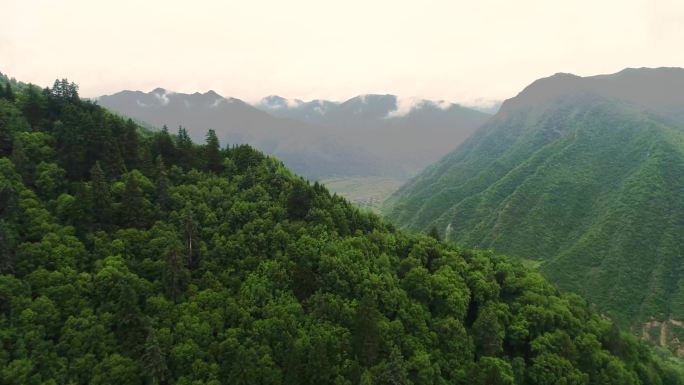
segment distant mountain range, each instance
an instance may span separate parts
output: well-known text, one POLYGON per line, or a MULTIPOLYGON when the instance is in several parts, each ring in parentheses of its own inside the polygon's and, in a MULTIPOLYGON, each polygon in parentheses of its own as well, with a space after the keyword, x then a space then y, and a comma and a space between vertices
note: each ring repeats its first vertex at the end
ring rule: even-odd
POLYGON ((648 325, 663 325, 677 329, 684 317, 684 142, 684 70, 677 68, 628 69, 615 74, 587 77, 559 74, 536 81, 515 97, 504 102, 499 112, 454 151, 410 181, 388 200, 385 210, 388 217, 405 228, 423 231, 435 226, 444 237, 467 246, 489 248, 514 256, 536 259, 545 274, 562 288, 583 294, 605 312, 645 333, 648 325))
POLYGON ((98 98, 98 104, 156 127, 167 125, 172 132, 179 124, 187 128, 192 138, 201 142, 208 129, 214 128, 224 144, 248 143, 269 154, 277 156, 296 172, 311 179, 321 179, 344 176, 378 176, 402 179, 410 177, 454 148, 489 118, 488 114, 454 104, 415 99, 403 100, 393 95, 362 95, 343 102, 319 100, 307 102, 287 100, 277 96, 268 96, 253 106, 238 99, 223 97, 214 92, 187 94, 172 92, 159 88, 150 92, 126 91, 98 98))

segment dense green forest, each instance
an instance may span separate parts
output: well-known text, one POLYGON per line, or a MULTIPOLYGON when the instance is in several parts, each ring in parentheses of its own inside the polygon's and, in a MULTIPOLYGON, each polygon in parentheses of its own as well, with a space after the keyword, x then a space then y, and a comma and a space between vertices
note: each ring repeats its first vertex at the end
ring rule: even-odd
POLYGON ((0 100, 0 384, 419 384, 617 384, 683 384, 681 373, 606 318, 596 314, 579 296, 562 294, 539 275, 502 257, 450 247, 433 236, 405 234, 316 185, 291 174, 281 163, 244 145, 222 148, 211 130, 204 145, 193 144, 183 127, 173 136, 166 130, 148 131, 78 97, 78 88, 64 79, 45 89, 1 79, 0 100))
MULTIPOLYGON (((558 75, 535 83, 517 97, 507 102, 503 111, 459 148, 411 182, 392 198, 387 210, 388 217, 404 229, 423 230, 435 226, 449 239, 467 247, 490 248, 497 252, 538 261, 545 276, 563 289, 579 293, 612 318, 640 333, 647 321, 684 320, 684 265, 683 261, 684 203, 684 122, 638 104, 592 94, 572 94, 574 82, 594 84, 597 80, 558 75), (560 96, 546 100, 536 94, 545 88, 556 90, 560 96)), ((634 77, 662 73, 669 77, 671 71, 642 70, 628 72, 613 81, 619 85, 634 77)), ((676 326, 677 335, 670 333, 671 341, 659 342, 676 350, 682 346, 684 328, 676 326)), ((660 100, 644 91, 642 99, 660 100)), ((678 101, 666 99, 669 108, 678 101)))

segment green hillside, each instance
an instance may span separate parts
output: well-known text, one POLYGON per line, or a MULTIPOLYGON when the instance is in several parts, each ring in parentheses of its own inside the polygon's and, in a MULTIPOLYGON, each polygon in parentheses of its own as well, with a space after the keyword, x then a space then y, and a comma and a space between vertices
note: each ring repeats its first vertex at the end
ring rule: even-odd
POLYGON ((0 384, 12 384, 489 384, 683 384, 681 373, 573 295, 562 295, 538 274, 500 257, 450 247, 430 237, 404 234, 315 185, 292 175, 281 163, 246 146, 222 148, 211 130, 204 145, 193 144, 182 129, 174 136, 165 131, 150 132, 78 98, 76 86, 65 81, 45 90, 19 85, 12 92, 0 87, 0 384))
MULTIPOLYGON (((449 239, 469 247, 488 248, 514 256, 541 261, 540 269, 550 280, 561 287, 581 294, 624 325, 632 325, 638 330, 648 320, 684 319, 684 262, 682 258, 684 219, 684 132, 674 120, 654 114, 635 104, 600 95, 570 94, 529 105, 515 99, 466 143, 403 187, 390 198, 386 210, 388 217, 410 230, 426 230, 434 226, 449 239)), ((527 97, 535 90, 526 90, 518 99, 527 97)))

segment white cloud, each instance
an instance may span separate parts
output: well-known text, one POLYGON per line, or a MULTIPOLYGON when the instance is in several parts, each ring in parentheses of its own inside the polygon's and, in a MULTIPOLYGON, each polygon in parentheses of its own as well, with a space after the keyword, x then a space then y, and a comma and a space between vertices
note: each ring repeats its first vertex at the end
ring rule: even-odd
POLYGON ((285 99, 285 101, 287 105, 288 108, 295 108, 299 106, 304 103, 301 100, 297 99, 285 99))
POLYGON ((453 106, 455 104, 444 100, 440 100, 435 102, 434 101, 434 105, 439 108, 443 110, 446 110, 453 106))
POLYGON ((463 105, 468 107, 487 108, 491 108, 501 103, 502 101, 497 99, 483 98, 475 98, 463 103, 463 105))
POLYGON ((218 98, 208 107, 213 108, 219 107, 217 106, 226 100, 223 98, 218 98))
POLYGON ((421 108, 425 104, 425 100, 415 97, 402 98, 397 96, 396 103, 396 109, 391 111, 387 114, 386 118, 396 118, 405 116, 409 114, 413 110, 417 108, 421 108))
POLYGON ((321 115, 323 115, 327 112, 327 108, 322 104, 317 105, 319 106, 314 107, 314 109, 313 110, 321 115))
POLYGON ((168 95, 172 94, 172 92, 169 92, 164 90, 163 92, 153 92, 153 95, 159 100, 161 104, 165 106, 166 105, 170 102, 169 101, 168 95))

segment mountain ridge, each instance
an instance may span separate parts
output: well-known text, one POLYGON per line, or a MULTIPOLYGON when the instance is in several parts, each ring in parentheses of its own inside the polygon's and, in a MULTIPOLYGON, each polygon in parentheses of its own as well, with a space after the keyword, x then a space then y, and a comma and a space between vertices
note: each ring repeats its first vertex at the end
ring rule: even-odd
POLYGON ((388 177, 403 180, 411 176, 452 149, 453 144, 461 141, 488 118, 487 114, 455 105, 440 106, 439 102, 422 101, 415 109, 411 106, 405 113, 389 116, 391 112, 404 108, 395 95, 360 95, 340 103, 323 100, 305 101, 289 101, 278 96, 267 97, 255 105, 233 98, 225 98, 214 92, 187 94, 171 92, 163 88, 156 88, 150 92, 125 91, 97 98, 98 103, 115 111, 158 127, 167 124, 171 127, 183 125, 194 140, 201 140, 206 129, 213 128, 225 143, 248 143, 269 154, 277 156, 298 173, 312 179, 322 179, 345 176, 367 176, 388 177))
POLYGON ((584 78, 562 74, 534 82, 515 97, 504 102, 500 112, 457 149, 407 183, 389 198, 385 213, 403 227, 423 231, 435 226, 450 239, 466 246, 488 248, 514 256, 536 259, 545 275, 562 288, 583 294, 603 311, 638 330, 649 320, 683 319, 681 250, 684 245, 671 237, 684 231, 678 217, 684 217, 681 189, 684 183, 684 132, 676 105, 684 108, 684 96, 648 99, 649 92, 660 92, 663 79, 674 73, 676 77, 665 91, 673 91, 684 77, 684 69, 626 71, 617 75, 584 78), (644 83, 645 79, 660 79, 639 88, 645 94, 637 95, 633 86, 644 83), (620 97, 615 96, 616 90, 628 90, 620 97))

